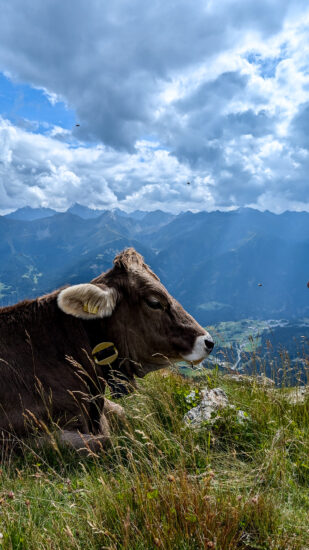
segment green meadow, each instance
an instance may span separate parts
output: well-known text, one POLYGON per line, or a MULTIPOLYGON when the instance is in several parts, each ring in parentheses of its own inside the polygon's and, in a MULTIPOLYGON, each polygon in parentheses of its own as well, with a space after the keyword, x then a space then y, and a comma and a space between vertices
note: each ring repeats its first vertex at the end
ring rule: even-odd
POLYGON ((164 371, 151 374, 139 383, 135 393, 120 400, 126 411, 126 421, 112 424, 112 439, 110 447, 95 455, 83 456, 67 448, 60 448, 54 439, 53 445, 38 449, 29 441, 11 443, 2 441, 0 480, 0 547, 6 550, 86 550, 147 550, 156 548, 182 550, 211 548, 219 550, 238 549, 309 550, 309 396, 295 403, 290 397, 292 389, 259 386, 255 383, 237 383, 220 374, 216 368, 192 380, 185 379, 174 372, 164 371), (189 408, 198 405, 202 389, 206 384, 209 388, 222 387, 235 408, 223 410, 218 417, 194 430, 183 423, 183 417, 189 408), (241 408, 247 418, 241 423, 236 413, 241 408), (196 392, 189 405, 186 398, 193 388, 196 392))

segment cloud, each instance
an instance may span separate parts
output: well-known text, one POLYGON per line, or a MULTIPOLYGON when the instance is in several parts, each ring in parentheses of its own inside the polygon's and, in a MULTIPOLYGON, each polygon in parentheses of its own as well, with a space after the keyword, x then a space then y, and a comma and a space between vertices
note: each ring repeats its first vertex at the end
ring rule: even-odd
POLYGON ((160 107, 158 103, 158 94, 174 74, 183 72, 198 64, 203 64, 219 53, 245 41, 248 33, 255 32, 265 38, 280 29, 291 4, 288 0, 277 1, 261 0, 257 6, 255 0, 249 0, 245 3, 225 0, 220 3, 182 0, 176 3, 157 0, 150 6, 142 0, 105 2, 94 0, 87 4, 82 0, 47 0, 43 3, 39 0, 33 0, 30 7, 22 0, 11 0, 2 6, 0 29, 1 42, 0 65, 20 79, 38 87, 42 87, 54 102, 58 96, 74 108, 82 124, 79 136, 85 139, 94 139, 121 150, 133 150, 136 140, 141 138, 154 123, 156 110, 160 107))
POLYGON ((22 0, 5 0, 2 6, 0 24, 0 68, 17 81, 26 83, 47 97, 51 112, 61 104, 74 111, 80 127, 62 127, 58 117, 52 125, 50 113, 45 129, 41 119, 38 124, 28 116, 19 121, 2 119, 0 125, 0 172, 1 176, 0 197, 3 211, 29 203, 63 209, 76 201, 92 206, 174 210, 225 208, 248 205, 278 210, 291 206, 309 209, 309 198, 306 189, 309 144, 306 132, 309 109, 308 30, 308 7, 303 0, 255 0, 189 1, 167 2, 156 0, 150 4, 140 0, 125 1, 81 0, 32 0, 31 7, 22 0))
POLYGON ((0 118, 0 204, 3 212, 29 204, 36 206, 50 206, 57 209, 65 209, 73 202, 78 201, 82 203, 88 201, 101 207, 113 205, 117 200, 104 178, 100 173, 99 166, 93 168, 100 158, 101 152, 99 148, 88 149, 83 147, 77 148, 71 148, 66 144, 54 138, 31 133, 15 126, 0 118))
POLYGON ((309 149, 309 137, 308 133, 309 123, 309 101, 305 103, 300 105, 296 114, 291 121, 290 130, 293 135, 294 139, 294 143, 300 147, 307 150, 309 149))

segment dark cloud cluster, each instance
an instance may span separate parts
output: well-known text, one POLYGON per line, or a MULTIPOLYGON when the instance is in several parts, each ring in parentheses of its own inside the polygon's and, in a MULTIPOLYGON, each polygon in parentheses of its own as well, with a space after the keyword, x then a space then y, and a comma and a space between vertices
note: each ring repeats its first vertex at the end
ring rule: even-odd
MULTIPOLYGON (((10 0, 2 4, 0 24, 0 66, 16 75, 20 79, 37 86, 42 86, 64 98, 76 110, 78 117, 82 122, 82 137, 102 140, 105 144, 121 149, 132 150, 136 142, 154 124, 155 110, 159 107, 157 96, 161 86, 176 72, 183 71, 197 63, 207 62, 207 59, 230 47, 250 30, 257 30, 265 37, 279 29, 290 4, 288 0, 277 1, 261 0, 257 5, 256 1, 236 2, 223 0, 219 3, 199 1, 180 0, 176 2, 157 0, 150 4, 142 0, 133 0, 129 2, 118 0, 112 2, 93 0, 88 3, 83 0, 32 0, 31 5, 23 0, 10 0)), ((203 86, 191 101, 204 102, 204 94, 232 93, 238 84, 236 75, 236 83, 226 77, 226 83, 219 81, 203 86)))

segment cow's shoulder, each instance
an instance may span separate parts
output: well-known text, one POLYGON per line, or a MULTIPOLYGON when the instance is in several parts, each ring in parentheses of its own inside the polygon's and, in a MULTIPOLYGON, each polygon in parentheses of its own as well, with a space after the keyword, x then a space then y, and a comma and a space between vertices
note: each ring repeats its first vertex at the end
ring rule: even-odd
POLYGON ((13 305, 0 308, 0 324, 5 324, 13 322, 21 323, 25 321, 39 317, 44 317, 44 315, 52 314, 52 311, 55 310, 57 302, 57 297, 61 289, 60 289, 33 299, 21 301, 13 305))

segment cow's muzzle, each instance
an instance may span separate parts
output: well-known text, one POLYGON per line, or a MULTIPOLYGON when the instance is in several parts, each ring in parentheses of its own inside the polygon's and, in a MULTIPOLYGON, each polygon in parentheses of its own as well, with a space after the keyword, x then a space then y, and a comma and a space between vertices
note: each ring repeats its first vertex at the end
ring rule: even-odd
POLYGON ((183 355, 183 359, 189 362, 200 362, 206 358, 211 352, 213 350, 214 344, 213 340, 209 333, 206 332, 205 334, 197 337, 193 346, 191 353, 183 355))

